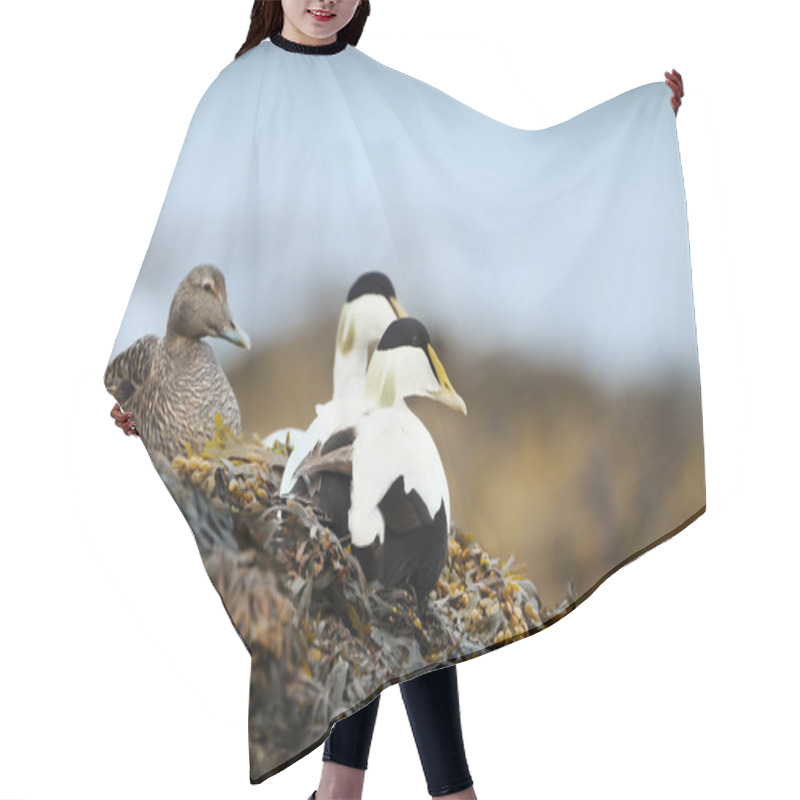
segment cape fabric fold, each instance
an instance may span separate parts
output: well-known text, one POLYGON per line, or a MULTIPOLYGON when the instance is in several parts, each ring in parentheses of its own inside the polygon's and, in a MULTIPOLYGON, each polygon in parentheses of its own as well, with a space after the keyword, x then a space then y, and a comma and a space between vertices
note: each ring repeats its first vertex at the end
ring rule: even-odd
POLYGON ((134 417, 153 461, 196 536, 209 575, 252 657, 250 720, 251 781, 264 780, 323 742, 333 722, 360 707, 393 682, 481 654, 536 632, 568 612, 619 566, 679 530, 705 510, 702 418, 685 203, 673 110, 664 83, 641 86, 547 130, 527 131, 506 126, 350 47, 326 55, 291 52, 267 40, 225 68, 197 106, 105 375, 107 388, 134 417), (412 323, 394 324, 406 314, 421 322, 428 339, 421 344, 412 323), (286 462, 296 448, 292 478, 286 487, 286 462))

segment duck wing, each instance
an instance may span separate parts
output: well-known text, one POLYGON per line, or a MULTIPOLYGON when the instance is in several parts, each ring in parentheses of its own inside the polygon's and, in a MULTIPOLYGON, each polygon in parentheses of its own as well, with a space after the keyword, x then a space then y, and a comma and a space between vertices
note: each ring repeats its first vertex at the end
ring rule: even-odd
POLYGON ((430 527, 433 520, 423 499, 415 490, 405 493, 404 476, 400 475, 393 483, 379 504, 379 508, 385 520, 386 528, 397 534, 409 533, 418 529, 430 527))
POLYGON ((385 585, 394 586, 412 585, 419 601, 426 597, 434 586, 446 562, 448 529, 447 515, 443 499, 436 515, 432 517, 425 502, 416 490, 406 493, 403 476, 399 476, 378 505, 385 522, 384 544, 382 557, 382 579, 385 585))
POLYGON ((302 460, 295 473, 297 480, 314 477, 323 473, 332 473, 352 477, 352 468, 353 450, 356 432, 354 427, 349 427, 336 432, 323 443, 317 443, 308 455, 302 460))
POLYGON ((340 538, 346 537, 348 530, 348 516, 351 500, 353 446, 355 439, 355 428, 348 428, 335 432, 324 444, 317 444, 299 465, 291 494, 308 497, 330 523, 331 527, 340 538))
POLYGON ((124 409, 125 407, 151 374, 156 353, 160 340, 156 335, 149 335, 141 338, 115 358, 107 367, 104 377, 105 388, 124 409))

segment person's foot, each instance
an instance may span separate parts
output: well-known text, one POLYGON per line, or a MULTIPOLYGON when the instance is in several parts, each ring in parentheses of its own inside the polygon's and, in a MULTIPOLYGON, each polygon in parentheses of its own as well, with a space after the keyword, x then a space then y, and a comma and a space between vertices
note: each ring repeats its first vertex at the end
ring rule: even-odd
POLYGON ((324 761, 319 787, 312 796, 313 800, 361 800, 365 771, 349 767, 330 761, 324 761))

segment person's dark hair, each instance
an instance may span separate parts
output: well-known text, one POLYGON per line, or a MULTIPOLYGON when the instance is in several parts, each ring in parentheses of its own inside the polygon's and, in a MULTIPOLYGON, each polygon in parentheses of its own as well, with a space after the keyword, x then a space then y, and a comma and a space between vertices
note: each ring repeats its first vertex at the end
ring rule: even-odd
MULTIPOLYGON (((236 54, 236 58, 261 43, 264 39, 282 31, 284 20, 282 6, 280 0, 255 0, 251 13, 251 21, 246 40, 236 54)), ((352 19, 338 34, 337 39, 345 39, 349 45, 355 46, 358 42, 362 33, 366 20, 370 13, 370 5, 369 0, 361 0, 352 19)))

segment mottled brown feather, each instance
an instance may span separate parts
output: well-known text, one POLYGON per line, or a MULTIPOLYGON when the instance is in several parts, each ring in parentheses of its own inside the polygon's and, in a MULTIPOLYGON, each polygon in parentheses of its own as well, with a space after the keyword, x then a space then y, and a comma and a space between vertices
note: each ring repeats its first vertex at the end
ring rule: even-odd
POLYGON ((218 268, 203 265, 192 269, 179 286, 172 303, 165 338, 148 335, 138 340, 110 363, 105 374, 105 386, 125 410, 133 413, 136 427, 148 451, 158 451, 170 459, 186 453, 187 445, 198 452, 215 433, 215 414, 219 412, 225 425, 236 434, 241 434, 241 419, 238 401, 212 349, 202 338, 219 335, 231 321, 227 301, 224 278, 218 268))
POLYGON ((121 406, 127 407, 131 399, 146 381, 152 369, 153 361, 159 342, 158 336, 148 335, 138 340, 130 347, 114 359, 109 365, 106 370, 104 379, 106 388, 121 406))

